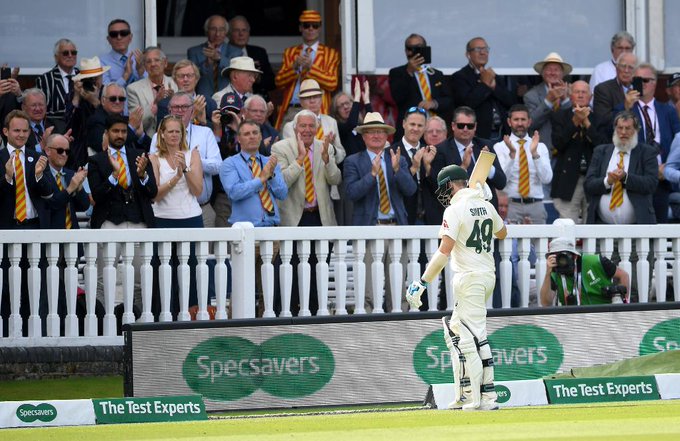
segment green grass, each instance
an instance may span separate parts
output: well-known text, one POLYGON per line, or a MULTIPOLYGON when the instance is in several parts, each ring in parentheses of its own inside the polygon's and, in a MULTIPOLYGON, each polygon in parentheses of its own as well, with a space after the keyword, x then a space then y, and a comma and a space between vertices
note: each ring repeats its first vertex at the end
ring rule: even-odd
POLYGON ((98 441, 115 440, 251 440, 255 441, 302 440, 412 441, 429 440, 499 441, 504 440, 587 440, 608 441, 633 439, 637 441, 680 440, 680 399, 676 401, 557 406, 510 408, 493 412, 429 411, 402 411, 325 415, 313 415, 221 420, 202 422, 24 429, 1 430, 2 438, 10 440, 55 440, 94 439, 98 441))
POLYGON ((78 377, 62 379, 27 380, 0 381, 0 401, 46 400, 104 398, 110 398, 123 397, 123 376, 107 376, 105 377, 78 377))

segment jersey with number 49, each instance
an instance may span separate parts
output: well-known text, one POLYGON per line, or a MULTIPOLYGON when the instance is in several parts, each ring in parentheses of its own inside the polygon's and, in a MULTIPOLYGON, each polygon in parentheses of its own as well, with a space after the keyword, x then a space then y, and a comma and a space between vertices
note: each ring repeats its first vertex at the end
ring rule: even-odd
POLYGON ((495 271, 495 264, 493 256, 494 244, 494 234, 501 230, 504 224, 500 216, 490 202, 483 199, 477 190, 471 189, 460 189, 453 197, 450 204, 444 212, 442 224, 439 233, 439 237, 448 236, 456 242, 451 254, 453 265, 453 269, 457 272, 495 271))

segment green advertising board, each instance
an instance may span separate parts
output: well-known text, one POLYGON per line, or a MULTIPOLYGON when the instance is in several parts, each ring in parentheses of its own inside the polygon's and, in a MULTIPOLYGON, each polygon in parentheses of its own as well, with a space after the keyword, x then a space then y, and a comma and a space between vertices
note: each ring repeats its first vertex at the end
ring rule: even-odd
POLYGON ((98 399, 92 400, 97 424, 107 424, 157 422, 208 420, 204 404, 200 395, 192 395, 190 396, 179 396, 157 397, 110 399, 98 399))
POLYGON ((557 380, 545 380, 550 404, 564 404, 583 403, 629 401, 656 400, 660 399, 656 381, 654 376, 637 376, 631 377, 585 378, 557 380))

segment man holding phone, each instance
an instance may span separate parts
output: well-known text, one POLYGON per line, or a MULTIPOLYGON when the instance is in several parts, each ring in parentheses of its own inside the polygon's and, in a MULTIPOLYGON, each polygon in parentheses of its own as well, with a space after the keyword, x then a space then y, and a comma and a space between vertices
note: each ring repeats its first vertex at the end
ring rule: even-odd
MULTIPOLYGON (((625 52, 620 55, 616 61, 616 77, 610 80, 604 81, 595 87, 593 99, 593 112, 604 122, 611 125, 616 114, 615 107, 624 103, 627 94, 640 94, 633 89, 632 83, 635 70, 637 66, 637 56, 631 52, 625 52)), ((610 130, 609 135, 611 135, 613 130, 610 130)), ((632 97, 627 99, 634 99, 632 97)))
POLYGON ((395 125, 397 129, 394 139, 400 139, 403 135, 402 121, 410 107, 419 107, 425 109, 432 115, 436 114, 450 120, 448 113, 451 109, 452 101, 443 73, 431 66, 431 49, 427 44, 425 38, 418 34, 410 34, 405 41, 405 53, 408 61, 405 65, 393 68, 389 72, 389 81, 391 93, 398 108, 398 120, 395 125))

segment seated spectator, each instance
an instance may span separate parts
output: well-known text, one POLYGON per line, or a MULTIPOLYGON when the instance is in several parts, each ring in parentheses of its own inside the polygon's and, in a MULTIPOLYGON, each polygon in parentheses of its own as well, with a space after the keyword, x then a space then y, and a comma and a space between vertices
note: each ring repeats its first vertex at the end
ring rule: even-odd
POLYGON ((345 148, 346 155, 357 153, 366 149, 366 147, 361 136, 354 130, 363 118, 363 114, 361 110, 361 105, 364 105, 364 112, 368 113, 372 112, 372 108, 370 100, 370 90, 368 80, 364 81, 362 91, 362 86, 358 78, 355 77, 352 96, 344 92, 339 92, 333 97, 330 116, 336 120, 338 129, 338 133, 341 145, 345 148))
MULTIPOLYGON (((679 117, 680 115, 680 72, 675 72, 677 73, 672 74, 667 83, 667 93, 669 97, 668 105, 675 109, 679 117)), ((0 87, 0 94, 2 93, 2 89, 0 87)))
MULTIPOLYGON (((212 127, 211 115, 217 108, 215 101, 210 97, 203 96, 196 93, 196 87, 200 77, 200 73, 198 67, 191 61, 185 59, 179 61, 173 66, 172 77, 178 87, 178 91, 188 93, 194 101, 193 114, 193 120, 194 124, 206 125, 212 127)), ((158 121, 162 120, 168 113, 168 109, 170 98, 165 98, 158 102, 158 108, 157 117, 158 121)))
POLYGON ((25 146, 38 152, 44 151, 43 144, 43 140, 47 138, 52 134, 62 134, 66 133, 66 125, 62 119, 50 117, 46 117, 46 98, 44 93, 40 89, 32 88, 24 91, 22 95, 23 99, 21 105, 22 110, 28 115, 30 119, 31 131, 25 146))
POLYGON ((446 123, 443 118, 438 116, 434 116, 429 118, 426 125, 425 132, 423 138, 426 146, 430 146, 434 147, 446 140, 447 136, 447 130, 446 123))
POLYGON ((51 70, 43 74, 36 79, 36 88, 42 90, 46 97, 47 105, 47 116, 63 119, 67 103, 73 94, 73 86, 74 76, 80 72, 76 67, 78 53, 75 43, 68 39, 63 38, 58 40, 54 47, 54 55, 56 66, 51 70))
POLYGON ((129 47, 133 37, 129 23, 125 19, 116 18, 109 23, 107 31, 107 40, 112 50, 100 57, 103 66, 110 66, 110 70, 104 74, 103 82, 106 84, 113 82, 124 88, 128 85, 143 78, 145 74, 144 65, 142 61, 142 52, 138 49, 133 50, 129 47))

